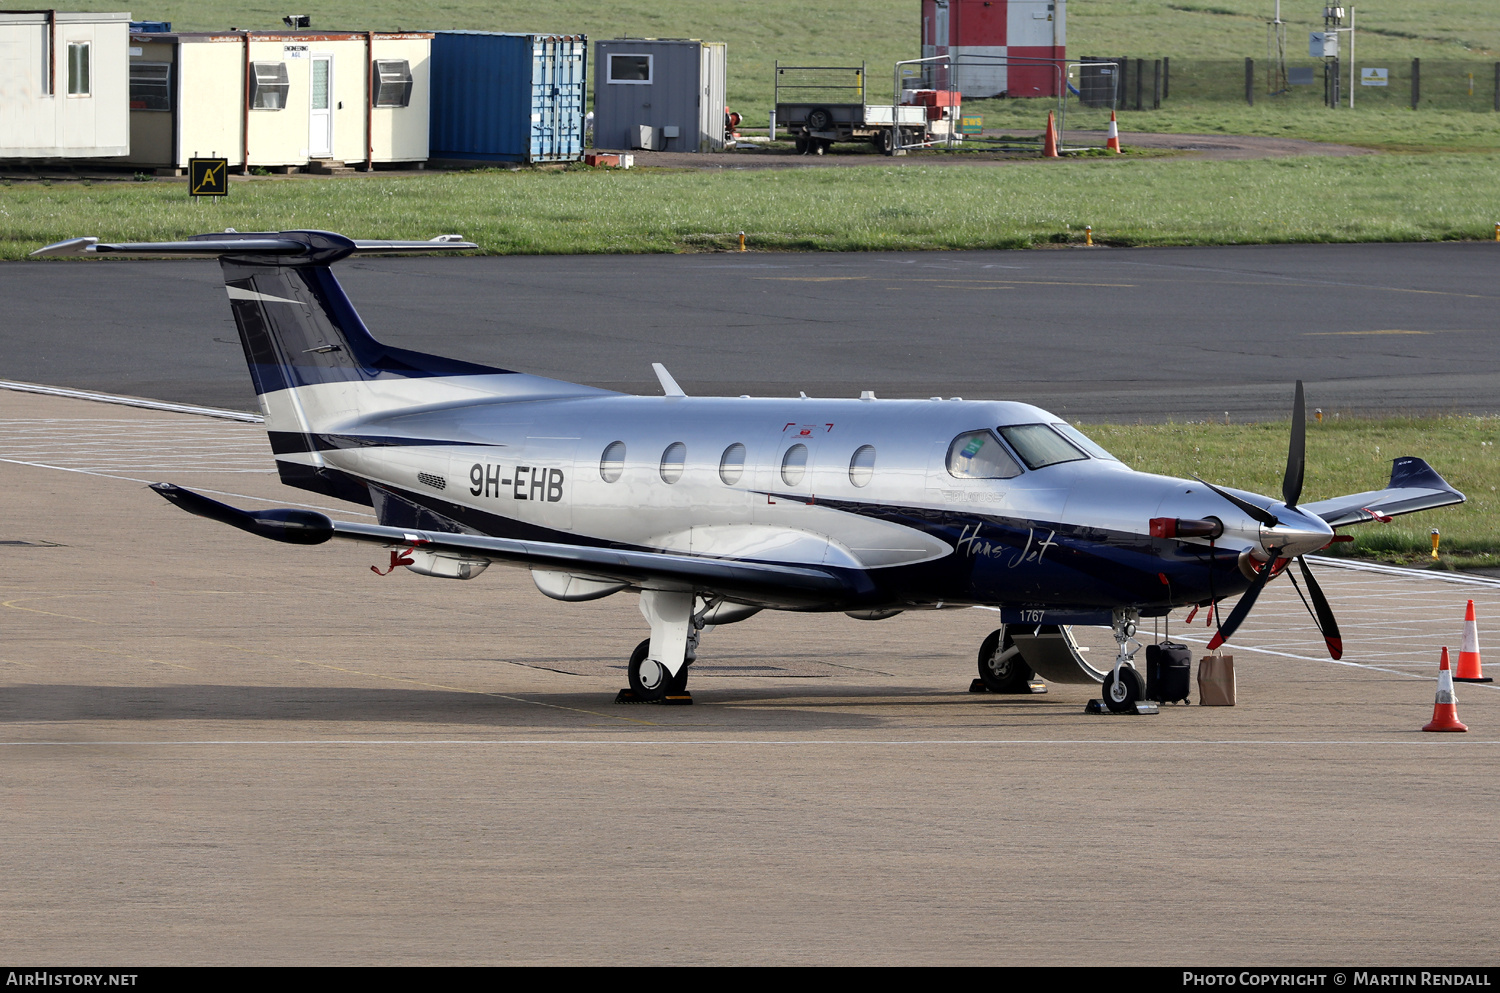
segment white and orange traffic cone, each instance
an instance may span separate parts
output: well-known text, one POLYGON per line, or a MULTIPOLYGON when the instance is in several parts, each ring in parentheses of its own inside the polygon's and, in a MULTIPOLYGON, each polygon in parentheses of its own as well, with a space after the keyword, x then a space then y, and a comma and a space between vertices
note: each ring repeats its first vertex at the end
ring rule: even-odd
POLYGON ((1044 138, 1043 157, 1058 158, 1058 137, 1054 121, 1054 113, 1049 111, 1046 133, 1044 138))
POLYGON ((1108 137, 1105 148, 1117 154, 1122 154, 1122 150, 1120 145, 1116 115, 1114 110, 1112 110, 1108 133, 1108 137))
POLYGON ((1442 650, 1437 690, 1432 721, 1421 729, 1426 732, 1467 732, 1468 728, 1457 719, 1455 697, 1447 647, 1442 650))
POLYGON ((1477 640, 1477 624, 1473 599, 1467 602, 1462 645, 1459 655, 1457 670, 1454 676, 1455 681, 1474 682, 1493 682, 1492 678, 1483 676, 1481 658, 1477 640))

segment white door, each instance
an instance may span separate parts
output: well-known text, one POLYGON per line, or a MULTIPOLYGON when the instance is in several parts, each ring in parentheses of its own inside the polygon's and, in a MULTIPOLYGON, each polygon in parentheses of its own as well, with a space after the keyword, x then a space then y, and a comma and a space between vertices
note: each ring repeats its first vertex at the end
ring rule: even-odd
POLYGON ((333 145, 333 119, 331 94, 333 90, 332 69, 332 55, 313 55, 311 67, 311 98, 309 124, 309 158, 331 158, 333 145))

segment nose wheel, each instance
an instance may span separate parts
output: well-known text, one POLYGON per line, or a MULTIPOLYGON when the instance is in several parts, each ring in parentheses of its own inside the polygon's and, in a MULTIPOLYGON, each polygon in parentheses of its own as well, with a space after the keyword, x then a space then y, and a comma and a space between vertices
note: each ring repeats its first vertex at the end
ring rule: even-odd
POLYGON ((1144 679, 1138 671, 1128 666, 1121 666, 1106 675, 1102 686, 1103 698, 1107 707, 1111 712, 1124 713, 1134 710, 1136 703, 1145 699, 1146 688, 1144 679))

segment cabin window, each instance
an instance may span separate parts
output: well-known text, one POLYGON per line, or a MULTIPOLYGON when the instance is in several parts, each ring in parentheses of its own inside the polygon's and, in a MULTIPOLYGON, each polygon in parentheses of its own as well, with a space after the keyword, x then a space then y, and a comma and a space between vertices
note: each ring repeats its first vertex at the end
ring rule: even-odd
POLYGON ((652 54, 609 54, 609 84, 650 84, 652 80, 652 54))
POLYGON ((669 484, 674 484, 682 477, 684 469, 686 450, 685 444, 680 442, 670 444, 663 454, 660 466, 660 475, 663 481, 669 484))
POLYGON ((740 443, 733 443, 725 450, 721 458, 719 474, 723 483, 731 486, 737 484, 743 475, 746 456, 746 446, 740 443))
POLYGON ((947 467, 950 474, 959 478, 998 479, 1013 478, 1023 471, 992 432, 985 430, 965 433, 958 436, 950 445, 947 458, 947 467))
POLYGON ((285 108, 289 85, 289 78, 286 66, 281 62, 256 62, 251 64, 250 93, 250 109, 281 110, 285 108))
POLYGON ((1074 444, 1093 457, 1113 461, 1119 461, 1116 457, 1090 439, 1075 427, 1064 422, 1060 422, 1050 425, 1056 430, 1061 433, 1074 444))
POLYGON ((67 48, 67 91, 69 96, 87 96, 91 95, 90 43, 68 43, 67 48))
POLYGON ((623 471, 626 448, 624 441, 614 441, 607 446, 601 457, 599 470, 602 479, 608 483, 613 483, 621 477, 623 471))
POLYGON ((172 66, 168 63, 144 62, 132 62, 129 67, 129 105, 131 110, 171 111, 170 71, 172 66))
POLYGON ((1047 424, 1029 424, 1023 425, 1003 426, 999 428, 1001 434, 1020 456, 1029 468, 1038 469, 1049 465, 1086 459, 1087 455, 1047 424))
POLYGON ((374 107, 409 107, 413 83, 413 79, 408 60, 375 60, 372 76, 375 86, 373 101, 374 107))
POLYGON ((783 458, 781 468, 781 476, 785 484, 789 486, 798 486, 805 475, 808 457, 808 450, 806 445, 799 443, 789 448, 783 458))
POLYGON ((867 486, 872 477, 875 463, 876 449, 871 445, 864 445, 857 449, 851 459, 849 470, 849 479, 854 486, 861 487, 867 486))

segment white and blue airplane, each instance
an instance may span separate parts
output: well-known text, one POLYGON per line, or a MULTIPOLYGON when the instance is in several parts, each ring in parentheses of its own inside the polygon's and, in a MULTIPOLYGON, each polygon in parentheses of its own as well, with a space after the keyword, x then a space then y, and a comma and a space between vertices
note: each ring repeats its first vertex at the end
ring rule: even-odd
POLYGON ((570 602, 636 592, 651 634, 630 657, 629 683, 636 700, 652 701, 683 693, 702 631, 767 610, 840 611, 873 621, 914 609, 966 606, 1000 607, 1002 624, 979 649, 979 677, 991 691, 1024 691, 1035 672, 1055 681, 1101 683, 1109 709, 1127 711, 1145 696, 1144 681, 1133 665, 1138 620, 1243 594, 1208 646, 1231 638, 1268 582, 1296 560, 1319 630, 1336 659, 1343 649, 1335 617, 1303 557, 1335 541, 1334 529, 1461 502, 1466 499, 1419 457, 1397 458, 1387 488, 1300 505, 1305 443, 1303 390, 1297 385, 1282 499, 1131 470, 1060 417, 1028 404, 1001 401, 848 399, 688 396, 658 363, 663 396, 629 395, 382 345, 369 333, 329 267, 352 254, 474 249, 454 235, 423 242, 353 240, 328 232, 228 233, 176 242, 107 244, 85 237, 46 247, 32 254, 217 256, 281 478, 288 485, 372 507, 379 524, 336 521, 310 509, 241 510, 165 482, 152 488, 185 510, 276 541, 311 545, 337 538, 389 546, 392 563, 426 576, 470 580, 494 563, 525 567, 545 595, 570 602), (1109 625, 1120 650, 1112 669, 1093 669, 1071 639, 1073 624, 1109 625))

